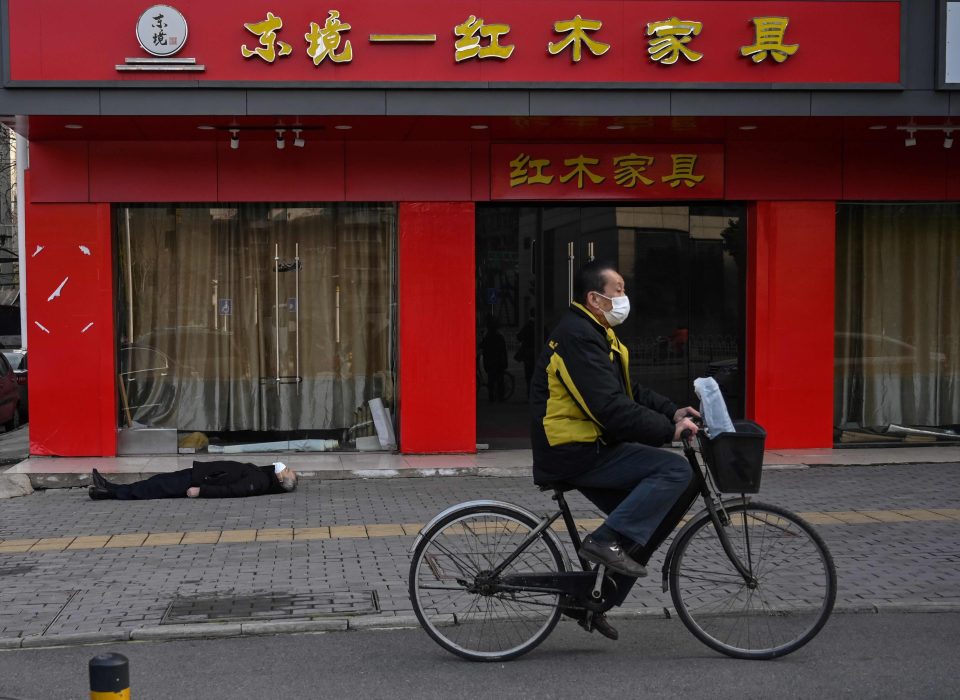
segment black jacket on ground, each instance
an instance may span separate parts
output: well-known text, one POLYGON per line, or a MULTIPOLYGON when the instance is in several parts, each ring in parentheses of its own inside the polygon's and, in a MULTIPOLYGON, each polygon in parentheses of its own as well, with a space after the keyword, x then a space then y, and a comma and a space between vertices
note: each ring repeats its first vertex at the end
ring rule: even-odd
POLYGON ((534 479, 539 483, 559 480, 591 470, 604 447, 624 442, 636 442, 658 447, 672 439, 675 427, 672 419, 677 407, 671 400, 639 385, 629 386, 629 353, 612 329, 605 328, 580 304, 574 303, 553 330, 537 361, 530 390, 532 418, 531 432, 534 462, 534 479))
POLYGON ((200 488, 199 496, 203 498, 224 498, 253 496, 284 492, 275 474, 273 465, 259 466, 253 464, 226 460, 218 461, 194 461, 191 473, 191 485, 200 488))

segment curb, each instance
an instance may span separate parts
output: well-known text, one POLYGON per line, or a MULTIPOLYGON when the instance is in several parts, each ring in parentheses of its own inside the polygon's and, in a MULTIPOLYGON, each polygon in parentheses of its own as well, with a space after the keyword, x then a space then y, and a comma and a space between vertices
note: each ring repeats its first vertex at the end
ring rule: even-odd
MULTIPOLYGON (((362 479, 383 479, 445 477, 530 477, 532 465, 511 467, 451 467, 388 469, 349 469, 314 472, 304 471, 298 473, 301 480, 322 481, 362 479)), ((40 490, 78 488, 86 488, 91 484, 88 473, 32 473, 21 476, 28 477, 32 489, 40 490)), ((169 473, 144 471, 113 474, 110 479, 120 484, 125 484, 148 478, 160 473, 169 473)))
MULTIPOLYGON (((30 649, 94 645, 116 642, 143 641, 162 641, 196 639, 217 639, 292 634, 404 629, 416 629, 421 626, 414 615, 400 615, 359 618, 330 618, 295 621, 274 621, 231 623, 212 623, 156 626, 106 632, 35 635, 24 637, 0 638, 0 650, 30 649)), ((960 602, 906 602, 886 601, 888 602, 839 604, 834 607, 833 614, 923 614, 960 613, 960 602)), ((607 617, 620 620, 643 619, 677 619, 672 607, 611 610, 607 617)))
MULTIPOLYGON (((302 480, 317 481, 443 477, 513 477, 530 478, 532 466, 525 464, 505 467, 463 466, 390 469, 333 469, 322 471, 302 471, 298 474, 302 480)), ((47 473, 39 472, 21 475, 7 472, 6 476, 23 476, 28 478, 31 489, 42 490, 86 487, 90 485, 89 473, 47 473)), ((805 463, 770 463, 763 466, 763 471, 791 471, 826 468, 904 466, 953 463, 940 461, 912 461, 899 462, 874 462, 852 463, 839 462, 805 463)), ((166 472, 144 471, 115 473, 110 478, 117 483, 125 484, 148 478, 157 474, 166 472)))

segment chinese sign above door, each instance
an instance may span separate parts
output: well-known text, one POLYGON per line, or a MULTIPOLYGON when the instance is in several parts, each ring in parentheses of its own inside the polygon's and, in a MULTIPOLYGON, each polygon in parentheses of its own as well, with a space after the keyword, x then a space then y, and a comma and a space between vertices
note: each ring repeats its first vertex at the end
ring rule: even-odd
POLYGON ((724 195, 723 147, 715 144, 496 144, 491 147, 491 199, 500 200, 608 199, 627 200, 722 199, 724 195))
MULTIPOLYGON (((211 3, 207 0, 177 0, 175 11, 190 23, 192 52, 207 66, 204 75, 183 76, 187 80, 229 82, 312 83, 496 84, 619 84, 680 86, 712 84, 895 85, 900 82, 901 4, 896 0, 828 1, 702 0, 698 1, 574 0, 510 0, 386 1, 244 0, 234 3, 211 3)), ((123 59, 145 54, 132 32, 149 5, 122 0, 101 0, 93 6, 69 0, 8 0, 11 82, 132 80, 171 79, 171 75, 118 75, 115 66, 123 59), (77 44, 76 26, 96 26, 96 40, 77 44)))

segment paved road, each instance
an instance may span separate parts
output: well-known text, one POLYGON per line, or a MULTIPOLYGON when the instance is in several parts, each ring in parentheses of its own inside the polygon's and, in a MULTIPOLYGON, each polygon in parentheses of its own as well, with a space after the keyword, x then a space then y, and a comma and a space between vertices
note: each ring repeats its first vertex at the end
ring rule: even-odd
MULTIPOLYGON (((340 628, 393 617, 398 625, 409 619, 406 580, 410 549, 417 527, 447 505, 472 498, 502 498, 543 512, 552 504, 525 479, 460 477, 386 480, 305 481, 297 493, 248 499, 133 502, 90 501, 82 489, 53 490, 3 502, 0 514, 0 648, 82 641, 84 635, 136 638, 144 631, 176 635, 184 622, 204 623, 189 634, 241 633, 240 621, 317 619, 340 628), (233 627, 211 625, 209 621, 235 623, 233 627)), ((762 499, 808 514, 818 525, 836 558, 839 580, 838 606, 842 609, 887 610, 896 607, 960 610, 960 465, 936 465, 816 468, 765 472, 762 499)), ((625 608, 662 611, 669 603, 652 578, 634 591, 625 608)), ((572 499, 579 518, 590 519, 597 515, 582 499, 572 499)))
POLYGON ((118 650, 130 659, 131 695, 139 700, 187 698, 218 700, 264 697, 446 700, 452 697, 519 697, 533 700, 652 697, 721 700, 732 698, 957 698, 960 687, 953 665, 960 654, 960 614, 836 615, 811 644, 792 655, 776 661, 744 662, 722 657, 701 645, 675 620, 620 621, 621 641, 614 643, 584 632, 571 623, 562 623, 543 645, 525 657, 505 664, 478 664, 459 660, 439 649, 420 630, 284 636, 254 639, 206 640, 0 652, 0 697, 21 700, 72 700, 87 696, 87 664, 94 655, 118 650))

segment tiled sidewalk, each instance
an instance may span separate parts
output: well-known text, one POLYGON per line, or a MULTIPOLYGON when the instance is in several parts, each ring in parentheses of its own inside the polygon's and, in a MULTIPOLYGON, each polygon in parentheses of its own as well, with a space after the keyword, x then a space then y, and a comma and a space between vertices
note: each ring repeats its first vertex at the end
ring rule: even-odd
MULTIPOLYGON (((450 504, 481 497, 511 501, 541 514, 551 507, 549 496, 534 489, 527 474, 522 478, 462 478, 307 480, 295 493, 248 499, 179 500, 132 502, 90 501, 83 489, 57 489, 2 502, 0 517, 0 649, 113 640, 224 636, 414 625, 406 588, 411 546, 420 525, 450 504), (229 608, 249 604, 276 610, 284 619, 213 621, 197 624, 173 623, 170 612, 175 604, 198 605, 211 599, 229 608), (364 595, 376 598, 376 609, 349 614, 316 614, 309 601, 358 599, 364 595), (278 609, 287 599, 303 603, 307 609, 278 609)), ((929 464, 847 468, 775 469, 765 475, 760 499, 805 514, 826 539, 838 567, 838 611, 960 610, 960 501, 960 464, 929 464)), ((660 553, 651 562, 651 577, 638 585, 619 615, 662 615, 672 602, 659 586, 660 553)), ((571 494, 570 501, 583 528, 596 526, 598 516, 582 498, 571 494)))

